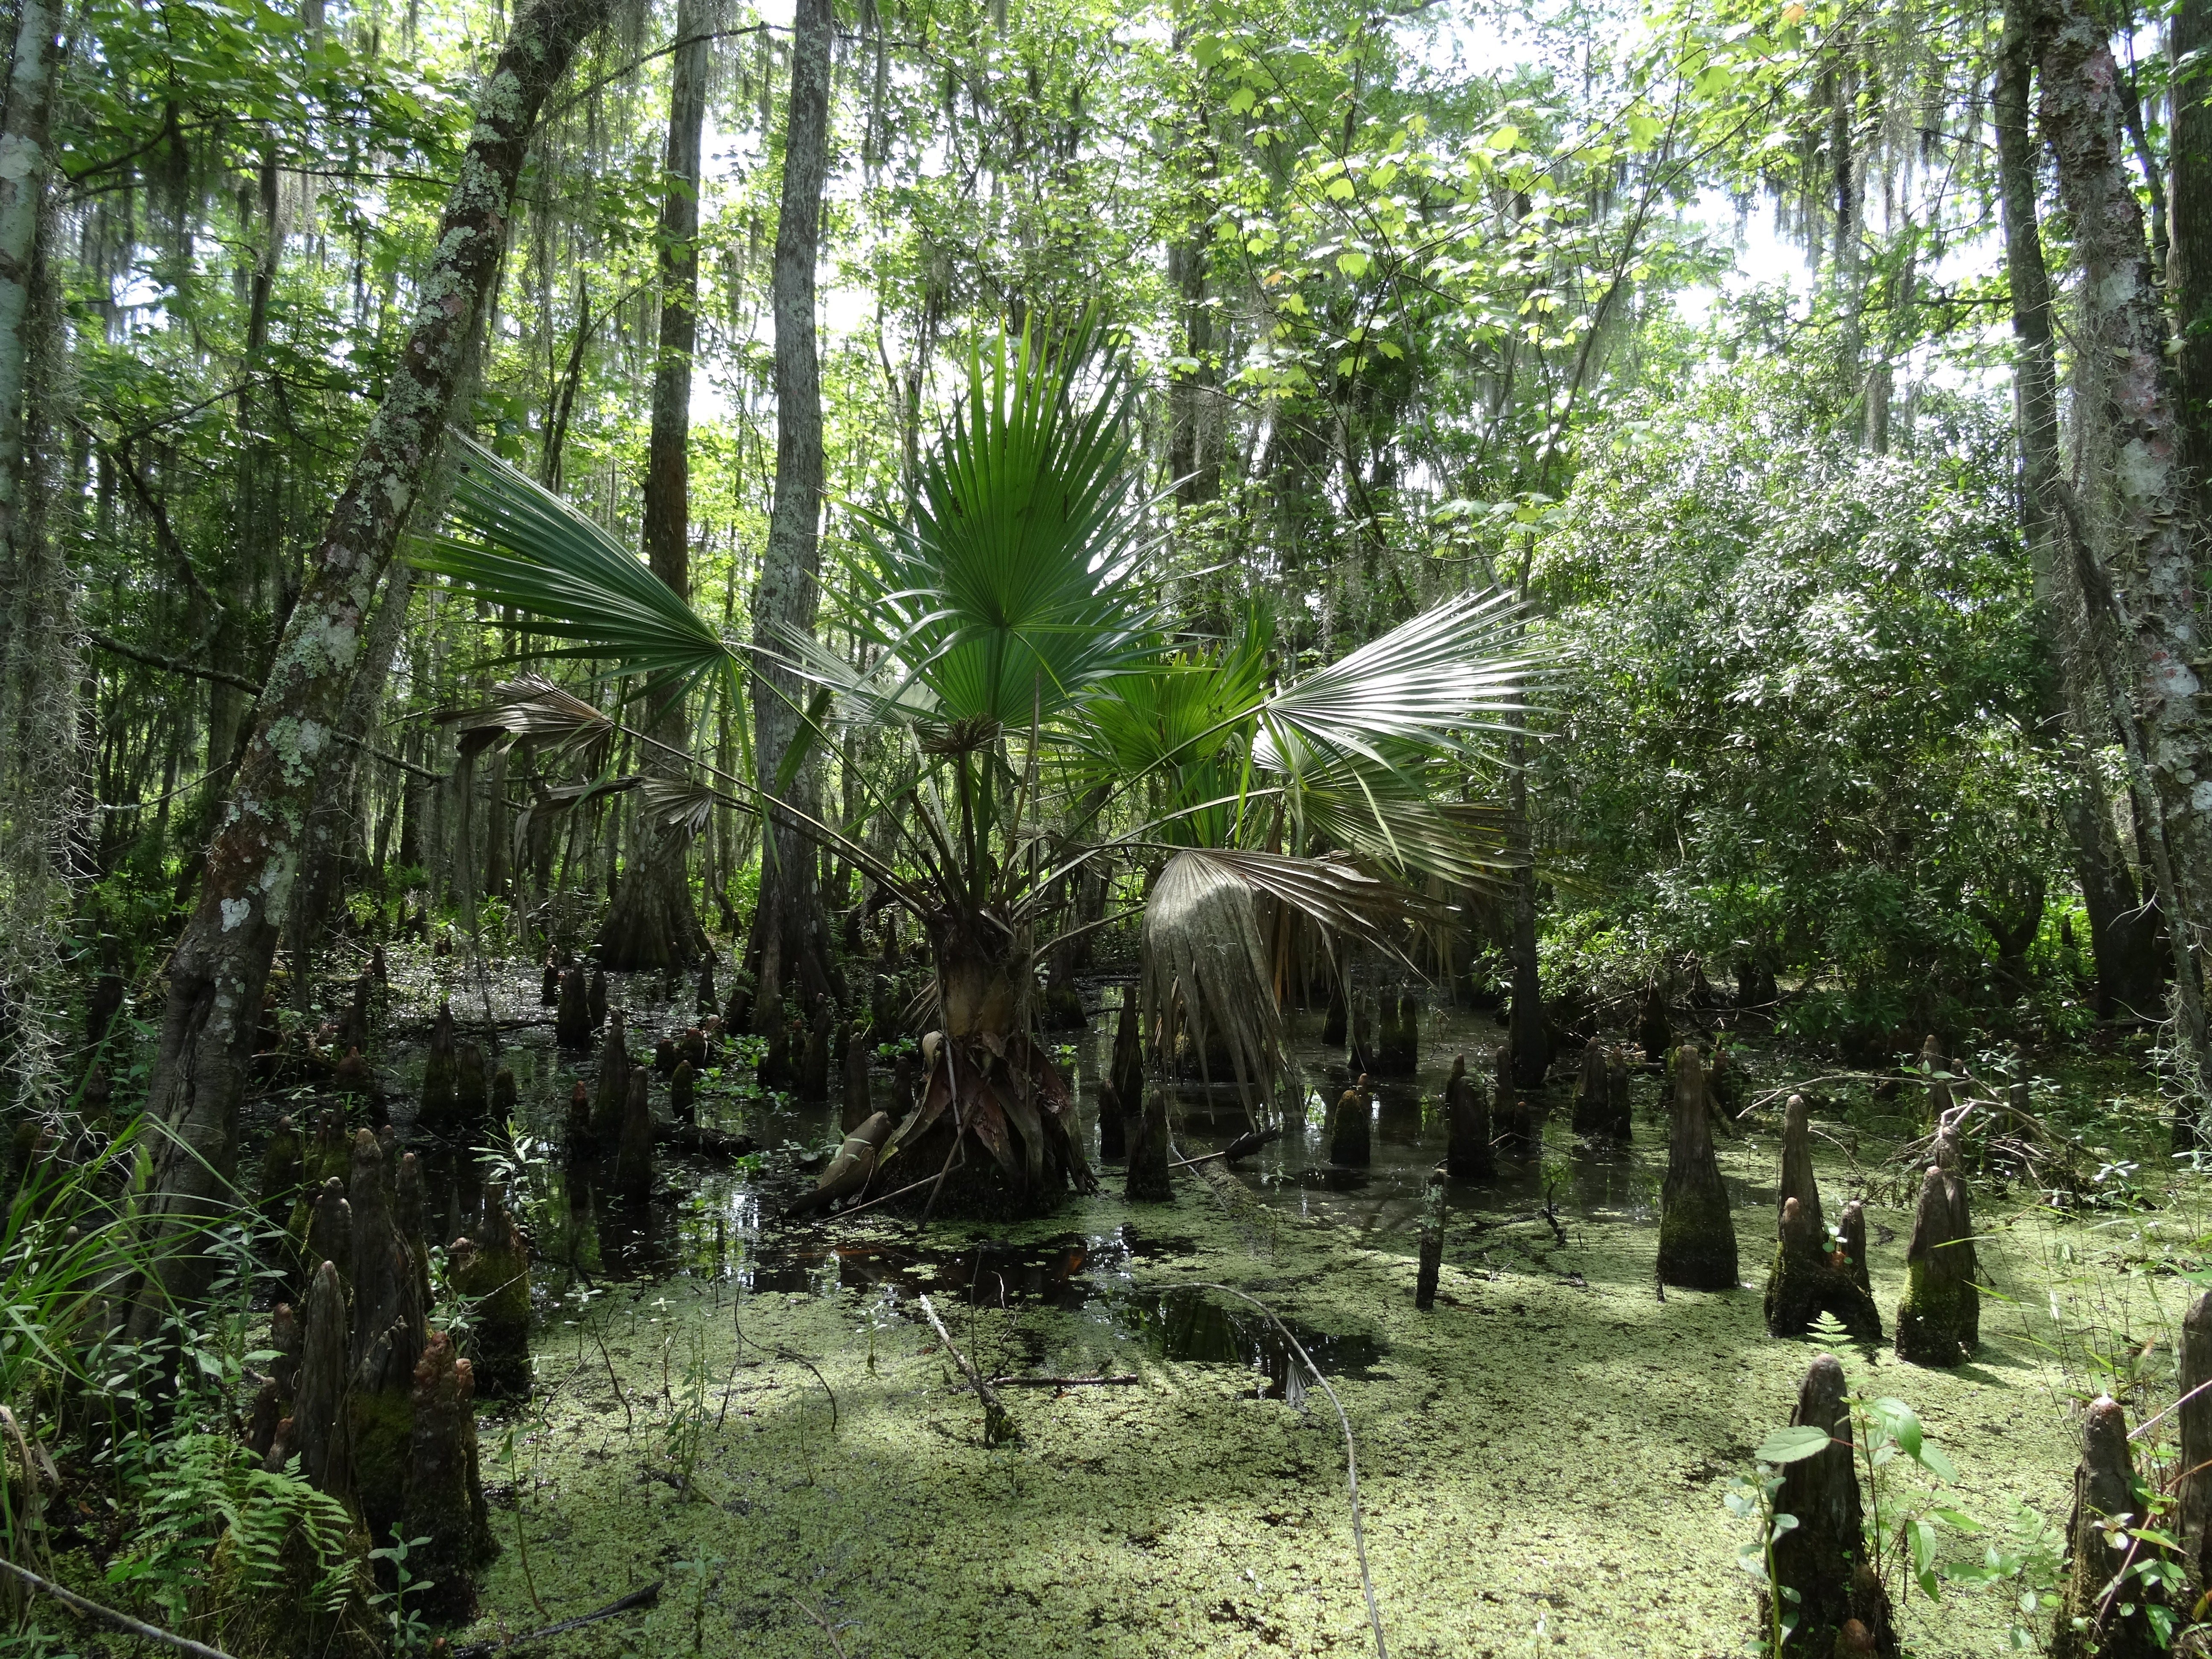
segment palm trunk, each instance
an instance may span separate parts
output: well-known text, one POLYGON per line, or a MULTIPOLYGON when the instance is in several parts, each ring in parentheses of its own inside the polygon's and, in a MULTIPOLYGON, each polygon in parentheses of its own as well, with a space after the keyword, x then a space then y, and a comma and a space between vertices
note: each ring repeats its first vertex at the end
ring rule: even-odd
MULTIPOLYGON (((761 575, 754 600, 754 644, 777 657, 787 651, 785 629, 811 631, 817 611, 820 517, 824 469, 816 315, 816 279, 823 193, 826 178, 832 9, 829 0, 797 0, 782 188, 772 279, 778 436, 775 489, 761 575)), ((765 1007, 767 987, 803 984, 814 996, 836 993, 814 849, 790 822, 771 817, 763 826, 761 894, 750 949, 763 999, 757 1017, 781 1018, 765 1007)), ((763 659, 754 682, 755 762, 763 788, 774 784, 798 735, 805 690, 796 676, 763 659)), ((808 763, 792 777, 787 799, 798 811, 818 817, 821 772, 808 763)))
MULTIPOLYGON (((652 571, 677 594, 689 599, 688 420, 696 331, 698 201, 708 52, 706 0, 680 0, 675 27, 677 40, 690 42, 675 52, 659 237, 661 306, 643 506, 646 550, 652 571)), ((601 935, 601 960, 608 968, 634 969, 689 966, 708 948, 693 903, 684 848, 671 843, 641 814, 634 815, 628 859, 601 935)), ((688 746, 684 712, 679 701, 653 714, 654 736, 678 750, 688 746)), ((667 758, 656 753, 653 770, 670 770, 667 758)))
MULTIPOLYGON (((2033 14, 2041 82, 2041 115, 2081 262, 2082 402, 2100 410, 2112 441, 2116 557, 2108 594, 2085 580, 2094 611, 2102 601, 2109 611, 2109 677, 2134 703, 2115 708, 2119 723, 2140 734, 2129 746, 2138 763, 2150 822, 2149 854, 2176 957, 2175 995, 2185 1101, 2176 1134, 2180 1137, 2203 1097, 2207 1082, 2206 1027, 2195 955, 2212 916, 2212 764, 2197 664, 2205 649, 2197 612, 2196 520, 2182 471, 2184 437, 2166 364, 2166 328, 2148 261, 2142 216, 2128 165, 2118 75, 2106 27, 2075 0, 2039 0, 2033 14)), ((2077 553, 2093 553, 2077 530, 2077 553)))
POLYGON ((2017 354, 2014 382, 2017 431, 2021 453, 2022 527, 2034 572, 2037 629, 2048 659, 2057 672, 2059 738, 2068 785, 2061 806, 2075 851, 2076 872, 2088 916, 2100 1014, 2147 1015, 2155 1008, 2161 989, 2153 914, 2142 905, 2113 827, 2106 797, 2088 752, 2106 742, 2106 725, 2094 712, 2107 701, 2082 638, 2086 619, 2075 556, 2053 498, 2062 476, 2056 361, 2049 277, 2039 234, 2033 137, 2030 130, 2032 41, 2016 1, 2007 11, 1993 95, 2007 264, 2017 354))
MULTIPOLYGON (((167 1002, 146 1109, 164 1127, 146 1218, 168 1245, 234 1206, 240 1109, 267 975, 299 871, 305 831, 362 656, 363 624, 451 415, 478 319, 502 257, 516 181, 541 103, 564 74, 577 45, 605 17, 605 0, 538 0, 519 17, 478 99, 471 135, 421 289, 421 308, 288 620, 225 816, 210 847, 198 903, 170 962, 167 1002)), ((197 1297, 208 1284, 212 1260, 186 1249, 165 1255, 161 1288, 173 1297, 197 1297)), ((157 1297, 141 1297, 131 1322, 137 1335, 152 1336, 163 1317, 157 1297)))

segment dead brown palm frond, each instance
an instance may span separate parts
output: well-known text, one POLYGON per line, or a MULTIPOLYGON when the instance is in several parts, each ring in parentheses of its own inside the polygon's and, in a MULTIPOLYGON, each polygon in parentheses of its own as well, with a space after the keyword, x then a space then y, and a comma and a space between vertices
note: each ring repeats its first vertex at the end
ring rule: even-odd
POLYGON ((581 755, 588 763, 605 748, 616 730, 616 720, 592 704, 539 674, 527 673, 493 687, 487 702, 469 708, 434 710, 432 719, 456 726, 460 752, 471 755, 495 744, 526 742, 543 746, 554 753, 581 755))

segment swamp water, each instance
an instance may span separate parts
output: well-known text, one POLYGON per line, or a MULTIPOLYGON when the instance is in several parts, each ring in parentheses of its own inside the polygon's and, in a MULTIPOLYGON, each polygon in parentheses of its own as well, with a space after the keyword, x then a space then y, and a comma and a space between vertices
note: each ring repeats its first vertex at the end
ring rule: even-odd
MULTIPOLYGON (((1773 1128, 1723 1141, 1747 1287, 1727 1294, 1655 1290, 1656 1208, 1666 1138, 1655 1079, 1638 1083, 1635 1146, 1615 1157, 1577 1152, 1557 1087, 1541 1140, 1488 1183, 1455 1186, 1437 1307, 1413 1308, 1419 1190, 1445 1133, 1435 1102, 1455 1044, 1475 1054, 1502 1035, 1486 1018, 1431 1018, 1419 1078, 1379 1090, 1371 1170, 1328 1169, 1317 1101, 1306 1125, 1245 1163, 1233 1206, 1187 1170, 1170 1205, 1127 1205, 1109 1166, 1102 1194, 1020 1226, 774 1218, 813 1178, 796 1158, 836 1140, 835 1112, 733 1101, 726 1082, 702 1088, 699 1116, 771 1148, 753 1167, 665 1158, 656 1200, 626 1207, 549 1160, 527 1165, 538 1306, 532 1399, 482 1411, 483 1468, 502 1553, 486 1574, 477 1640, 538 1628, 663 1580, 659 1603, 535 1646, 545 1655, 1209 1656, 1372 1652, 1346 1499, 1344 1438, 1328 1397, 1292 1383, 1288 1347, 1263 1315, 1204 1285, 1233 1285, 1279 1315, 1328 1377, 1355 1433, 1368 1559, 1390 1651, 1400 1656, 1732 1655, 1753 1632, 1753 1594, 1722 1497, 1768 1429, 1785 1422, 1816 1343, 1767 1338, 1758 1291, 1771 1244, 1773 1128), (1003 1388, 1019 1443, 984 1444, 981 1412, 917 1309, 925 1293, 987 1376, 1116 1378, 1100 1385, 1003 1388)), ((1908 1400, 1960 1469, 1946 1503, 1996 1522, 2018 1500, 2063 1523, 2077 1446, 2082 1347, 2171 1332, 2193 1287, 2094 1263, 2122 1248, 2112 1222, 2078 1224, 1977 1192, 1984 1269, 1996 1288, 1975 1362, 1948 1373, 1838 1347, 1855 1389, 1908 1400)), ((533 1133, 551 1139, 574 1073, 538 1024, 535 975, 517 964, 452 991, 465 1036, 489 1006, 533 1133)), ((2002 1651, 2011 1591, 1907 1601, 1901 1630, 1921 1656, 2002 1651)), ((1870 1201, 1871 1271, 1887 1323, 1902 1289, 1909 1212, 1870 1201)), ((428 1158, 451 1237, 473 1216, 482 1173, 459 1155, 428 1158)), ((1096 1152, 1093 1083, 1111 1035, 1097 1019, 1070 1054, 1096 1152)), ((421 1050, 396 1043, 384 1081, 403 1134, 412 1112, 421 1050)), ((1180 1133, 1187 1156, 1223 1143, 1242 1123, 1192 1110, 1180 1133)), ((2151 1224, 2177 1238, 2206 1231, 2194 1182, 2151 1224)), ((1318 1098, 1342 1090, 1342 1055, 1300 1048, 1318 1098)), ((664 1022, 643 984, 629 988, 635 1050, 664 1022)), ((1839 1208, 1851 1155, 1821 1141, 1823 1188, 1839 1208)), ((423 968, 395 962, 395 1006, 430 996, 423 968)))

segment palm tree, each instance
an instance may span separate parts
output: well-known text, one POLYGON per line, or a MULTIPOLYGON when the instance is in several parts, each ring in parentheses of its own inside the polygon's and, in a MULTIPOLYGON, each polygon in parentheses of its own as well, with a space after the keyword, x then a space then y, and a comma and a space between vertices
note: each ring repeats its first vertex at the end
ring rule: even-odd
MULTIPOLYGON (((1024 333, 970 355, 965 392, 897 513, 860 512, 863 546, 832 602, 863 665, 794 634, 784 661, 816 689, 801 721, 812 743, 841 724, 892 733, 893 775, 869 786, 862 821, 837 824, 803 817, 779 799, 782 781, 737 777, 684 755, 692 781, 598 776, 563 795, 636 788, 649 815, 679 833, 697 829, 718 805, 766 813, 856 865, 924 927, 934 958, 937 1019, 922 1097, 886 1146, 879 1183, 932 1178, 946 1200, 1030 1209, 1089 1183, 1066 1085, 1034 1033, 1038 966, 1103 920, 1040 938, 1071 876, 1099 861, 1145 871, 1143 1016, 1155 1046, 1187 1033, 1199 1055, 1225 1054, 1248 1112, 1271 1120, 1289 1080, 1278 994, 1286 927, 1301 917, 1324 938, 1388 948, 1407 921, 1433 910, 1426 885, 1479 880, 1506 861, 1495 811, 1450 799, 1498 764, 1499 739, 1520 711, 1525 669, 1513 605, 1495 592, 1452 599, 1295 684, 1270 683, 1272 624, 1261 606, 1214 646, 1182 640, 1142 571, 1154 544, 1152 502, 1139 494, 1129 368, 1087 319, 1053 344, 1024 333), (880 857, 862 842, 868 817, 888 824, 898 851, 880 857)), ((645 696, 744 695, 748 657, 575 510, 479 449, 454 491, 459 528, 416 560, 480 599, 526 612, 569 654, 607 660, 645 696)), ((532 741, 603 757, 616 730, 655 739, 532 674, 464 716, 467 743, 532 741)))

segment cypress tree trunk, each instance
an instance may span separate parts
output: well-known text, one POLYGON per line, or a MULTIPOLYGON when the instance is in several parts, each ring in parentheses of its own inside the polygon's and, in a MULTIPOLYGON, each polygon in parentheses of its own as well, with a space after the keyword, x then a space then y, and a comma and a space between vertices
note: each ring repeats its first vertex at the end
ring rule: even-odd
MULTIPOLYGON (((786 653, 785 629, 811 630, 816 615, 823 469, 820 381, 815 311, 820 219, 826 171, 832 11, 828 0, 797 0, 781 198, 772 276, 777 432, 775 485, 761 576, 754 600, 754 644, 768 653, 786 653)), ((811 995, 836 994, 814 848, 791 824, 771 817, 763 824, 761 896, 749 950, 760 993, 754 1012, 756 1030, 768 1032, 781 1023, 777 998, 783 988, 802 984, 811 995)), ((764 659, 754 682, 755 759, 763 787, 775 785, 799 730, 806 690, 796 676, 764 659)), ((819 809, 819 769, 802 763, 781 794, 790 805, 811 815, 819 809)))
MULTIPOLYGON (((304 833, 362 653, 363 622, 451 414, 477 319, 501 262, 516 180, 541 103, 565 72, 577 44, 605 17, 605 0, 537 0, 518 19, 477 102, 475 124, 422 283, 417 316, 288 620, 227 811, 211 844, 197 907, 173 956, 161 1046, 149 1085, 147 1109, 165 1126, 146 1218, 154 1231, 171 1237, 235 1202, 239 1113, 264 988, 299 869, 304 833)), ((179 1249, 163 1256, 162 1279, 172 1296, 196 1297, 209 1281, 210 1259, 179 1249)), ((133 1314, 134 1331, 149 1337, 161 1323, 158 1300, 146 1297, 133 1314)))
POLYGON ((2149 852, 2176 956, 2177 1036, 2189 1076, 2176 1120, 2176 1139, 2191 1139, 2206 1079, 2206 1027, 2194 951, 2212 911, 2206 900, 2212 853, 2212 761, 2197 664, 2205 650, 2197 607, 2196 521, 2182 467, 2183 434, 2166 361, 2167 331, 2148 264, 2142 218, 2126 155, 2119 78, 2106 27, 2076 0, 2036 0, 2032 14, 2040 76, 2040 112, 2082 268, 2079 356, 2084 367, 2081 400, 2099 411, 2112 447, 2115 556, 2108 596, 2085 580, 2093 608, 2110 611, 2110 678, 2130 695, 2134 708, 2115 708, 2124 729, 2133 721, 2151 829, 2149 852))
MULTIPOLYGON (((675 52, 659 254, 661 306, 643 507, 645 546, 652 571, 680 597, 690 598, 688 553, 688 419, 696 332, 698 201, 702 173, 701 155, 708 58, 706 0, 680 0, 675 27, 678 40, 690 41, 675 52)), ((601 935, 601 961, 617 970, 687 966, 705 953, 708 942, 693 906, 684 854, 638 814, 632 818, 632 845, 601 935)), ((672 704, 654 711, 655 736, 680 750, 688 744, 681 706, 672 704)), ((653 770, 670 769, 665 756, 647 762, 653 770)))
POLYGON ((2054 725, 2061 725, 2069 784, 2062 805, 2088 918, 2100 1014, 2154 1012, 2163 984, 2156 949, 2154 914, 2142 906, 2114 830, 2106 797, 2086 751, 2103 745, 2111 723, 2094 713, 2109 701, 2084 641, 2085 616, 2075 557, 2053 498, 2062 472, 2056 362, 2049 276, 2039 233, 2031 112, 2032 40, 2018 0, 2008 6, 1992 99, 2016 356, 2014 380, 2016 424, 2021 454, 2022 527, 2034 574, 2038 633, 2057 679, 2054 725))
POLYGON ((21 0, 3 121, 0 123, 0 546, 13 554, 21 514, 27 453, 24 417, 31 340, 31 303, 34 257, 49 160, 47 144, 58 48, 59 11, 40 0, 21 0))
POLYGON ((2172 105, 2168 172, 2171 191, 2169 295, 2181 346, 2177 358, 2187 462, 2202 515, 2209 484, 2212 484, 2212 0, 2180 0, 2172 15, 2171 61, 2179 65, 2169 89, 2172 105))

